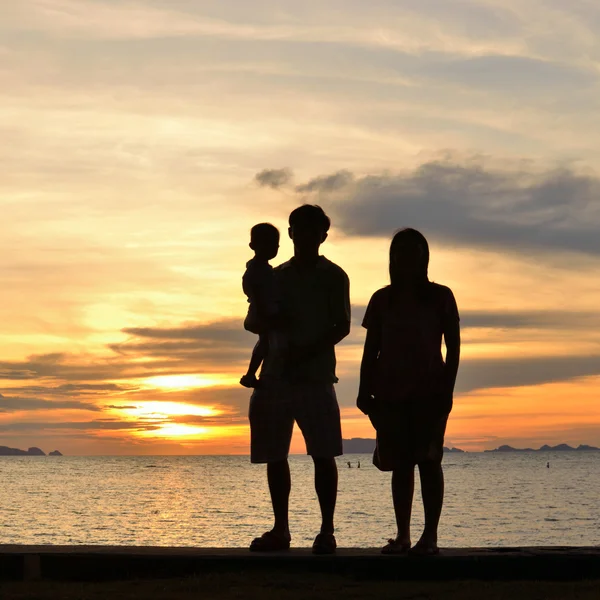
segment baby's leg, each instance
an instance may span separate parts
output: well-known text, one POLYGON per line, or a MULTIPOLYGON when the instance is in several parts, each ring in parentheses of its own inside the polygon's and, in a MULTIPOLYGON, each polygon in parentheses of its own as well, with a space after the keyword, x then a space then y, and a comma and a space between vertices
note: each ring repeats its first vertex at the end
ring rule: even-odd
POLYGON ((256 375, 266 355, 268 347, 268 337, 264 334, 259 334, 259 338, 253 350, 247 373, 240 380, 241 385, 252 388, 252 387, 256 387, 258 381, 256 375))

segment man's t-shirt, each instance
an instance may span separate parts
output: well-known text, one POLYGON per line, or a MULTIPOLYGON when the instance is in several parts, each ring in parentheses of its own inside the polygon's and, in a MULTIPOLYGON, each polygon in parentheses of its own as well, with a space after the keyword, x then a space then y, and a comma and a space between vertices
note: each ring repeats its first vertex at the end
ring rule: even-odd
POLYGON ((273 333, 274 340, 267 355, 261 376, 300 382, 333 383, 338 381, 335 371, 336 365, 335 349, 333 345, 310 358, 294 363, 285 360, 285 349, 286 345, 305 346, 317 342, 337 324, 350 321, 349 279, 344 270, 321 255, 315 267, 300 269, 293 258, 274 269, 275 280, 280 296, 280 304, 284 322, 281 331, 273 333), (277 344, 277 335, 285 339, 285 344, 277 344))

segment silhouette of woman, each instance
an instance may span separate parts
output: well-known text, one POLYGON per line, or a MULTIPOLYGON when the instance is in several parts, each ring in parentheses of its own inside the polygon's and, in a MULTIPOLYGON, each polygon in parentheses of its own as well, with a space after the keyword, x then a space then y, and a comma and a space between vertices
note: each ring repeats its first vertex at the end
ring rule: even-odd
POLYGON ((373 462, 381 471, 392 471, 392 491, 398 534, 381 551, 387 554, 411 553, 429 555, 438 554, 437 535, 443 501, 444 481, 442 468, 443 442, 447 420, 452 407, 454 387, 459 364, 460 348, 459 313, 450 288, 430 282, 428 278, 429 249, 425 236, 413 229, 403 229, 396 234, 391 243, 389 268, 391 285, 377 291, 370 300, 363 323, 367 331, 363 356, 357 405, 370 419, 377 432, 377 441, 373 462), (410 521, 414 488, 414 470, 416 464, 419 469, 425 515, 425 528, 419 541, 411 550, 410 521), (446 360, 442 359, 441 346, 443 336, 446 347, 446 360))

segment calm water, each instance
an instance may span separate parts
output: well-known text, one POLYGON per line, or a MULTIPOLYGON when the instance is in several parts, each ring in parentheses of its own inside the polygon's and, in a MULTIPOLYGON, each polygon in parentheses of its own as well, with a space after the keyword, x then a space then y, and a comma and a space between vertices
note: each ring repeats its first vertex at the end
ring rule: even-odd
MULTIPOLYGON (((219 546, 243 546, 271 526, 270 507, 263 467, 250 465, 247 457, 0 457, 0 543, 219 546)), ((445 455, 447 491, 439 544, 447 546, 556 545, 600 545, 600 453, 565 453, 445 455)), ((337 514, 337 538, 340 546, 380 546, 395 531, 388 474, 377 472, 367 455, 340 457, 340 492, 337 514), (345 461, 361 459, 361 469, 348 469, 345 461)), ((295 546, 310 546, 319 526, 318 507, 312 483, 312 461, 303 455, 290 458, 293 481, 291 502, 292 532, 295 546)), ((417 540, 422 522, 421 507, 415 502, 413 540, 417 540)))

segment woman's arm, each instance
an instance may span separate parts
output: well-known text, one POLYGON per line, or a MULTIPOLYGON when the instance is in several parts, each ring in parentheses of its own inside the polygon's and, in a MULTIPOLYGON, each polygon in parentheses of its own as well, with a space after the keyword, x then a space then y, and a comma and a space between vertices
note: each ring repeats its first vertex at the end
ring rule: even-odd
POLYGON ((360 378, 359 391, 357 401, 357 406, 364 414, 368 414, 372 404, 376 366, 381 346, 381 334, 379 328, 371 328, 367 330, 360 371, 360 378))
POLYGON ((460 359, 460 348, 461 344, 460 333, 460 323, 458 317, 451 320, 446 326, 444 332, 444 337, 446 349, 446 383, 448 387, 448 391, 452 394, 454 390, 460 359))

